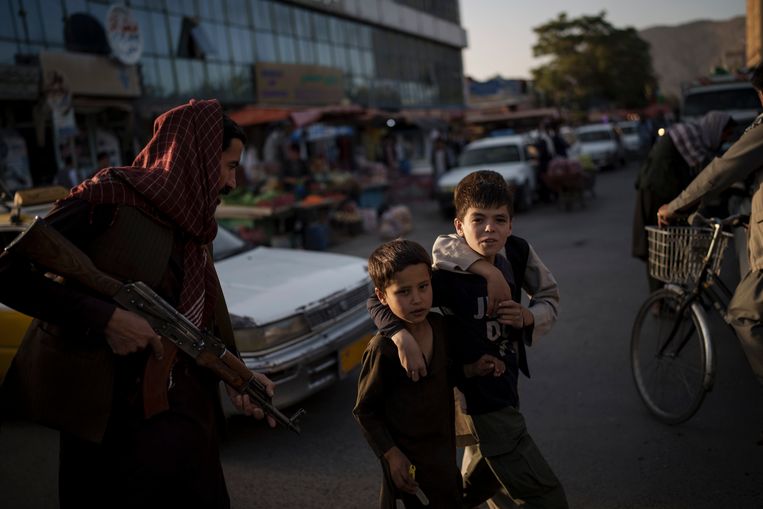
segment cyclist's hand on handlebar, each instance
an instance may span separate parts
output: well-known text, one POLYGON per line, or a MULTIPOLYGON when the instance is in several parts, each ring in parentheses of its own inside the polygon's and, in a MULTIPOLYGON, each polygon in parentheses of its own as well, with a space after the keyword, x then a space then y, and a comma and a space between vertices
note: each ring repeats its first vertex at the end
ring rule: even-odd
POLYGON ((668 205, 664 203, 659 209, 657 213, 658 226, 665 226, 669 225, 671 221, 676 215, 668 210, 668 205))

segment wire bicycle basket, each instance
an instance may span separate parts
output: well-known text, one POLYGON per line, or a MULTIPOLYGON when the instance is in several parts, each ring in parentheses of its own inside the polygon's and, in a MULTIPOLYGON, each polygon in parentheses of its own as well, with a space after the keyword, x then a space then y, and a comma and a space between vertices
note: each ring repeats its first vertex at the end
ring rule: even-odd
MULTIPOLYGON (((648 264, 650 276, 666 283, 672 283, 685 284, 697 278, 701 270, 704 257, 706 256, 712 240, 713 234, 713 229, 684 226, 673 226, 660 228, 651 226, 646 226, 649 253, 648 264)), ((712 256, 710 264, 710 270, 719 275, 724 252, 732 235, 727 232, 722 232, 712 256)))

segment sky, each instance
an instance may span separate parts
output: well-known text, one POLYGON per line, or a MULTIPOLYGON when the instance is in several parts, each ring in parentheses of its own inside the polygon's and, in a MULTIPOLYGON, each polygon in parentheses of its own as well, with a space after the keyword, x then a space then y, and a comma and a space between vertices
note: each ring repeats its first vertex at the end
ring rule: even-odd
POLYGON ((561 12, 567 12, 568 17, 597 14, 603 10, 607 11, 606 19, 616 27, 632 26, 639 29, 662 25, 676 25, 701 19, 724 20, 745 14, 746 0, 507 0, 460 0, 462 26, 467 32, 468 47, 463 51, 464 68, 467 75, 479 80, 483 80, 499 74, 506 78, 530 78, 530 69, 543 63, 532 56, 532 48, 537 38, 532 29, 556 17, 561 12))

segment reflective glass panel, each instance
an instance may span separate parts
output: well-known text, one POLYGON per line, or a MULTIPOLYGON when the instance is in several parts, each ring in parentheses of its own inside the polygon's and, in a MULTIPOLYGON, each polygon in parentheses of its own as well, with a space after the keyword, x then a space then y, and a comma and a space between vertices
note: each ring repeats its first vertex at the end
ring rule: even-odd
POLYGON ((238 63, 252 63, 254 60, 254 54, 252 37, 250 31, 245 29, 230 28, 231 47, 233 55, 233 60, 238 63))
POLYGON ((277 52, 276 52, 274 36, 270 33, 266 32, 256 32, 255 38, 257 59, 259 60, 272 62, 277 61, 277 52))
POLYGON ((155 52, 161 55, 170 55, 170 42, 164 15, 159 13, 152 13, 150 17, 154 34, 155 52))
POLYGON ((278 42, 280 61, 287 63, 292 63, 296 62, 296 54, 294 41, 291 37, 285 36, 277 36, 278 42))
POLYGON ((308 38, 312 37, 313 33, 312 26, 312 18, 309 12, 301 9, 294 9, 294 15, 296 34, 297 35, 304 38, 308 38))
POLYGON ((253 23, 255 27, 269 30, 273 30, 273 25, 271 17, 271 3, 263 0, 255 0, 251 3, 253 23))
MULTIPOLYGON (((63 13, 60 2, 45 2, 43 8, 45 11, 45 15, 41 19, 43 24, 45 35, 45 40, 52 43, 59 44, 64 44, 64 30, 63 13)), ((0 12, 0 18, 2 18, 4 13, 0 12)), ((4 22, 0 19, 0 26, 4 22)))
POLYGON ((16 39, 16 34, 14 29, 14 25, 17 21, 14 10, 9 2, 0 2, 0 37, 12 39, 16 39))

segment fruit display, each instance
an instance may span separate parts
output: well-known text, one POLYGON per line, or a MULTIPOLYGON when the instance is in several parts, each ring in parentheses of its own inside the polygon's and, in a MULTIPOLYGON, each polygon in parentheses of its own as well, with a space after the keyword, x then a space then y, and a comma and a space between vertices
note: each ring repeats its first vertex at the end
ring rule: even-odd
POLYGON ((224 205, 233 205, 259 207, 273 209, 278 209, 288 207, 295 203, 295 198, 293 194, 276 191, 268 191, 260 194, 256 194, 244 189, 238 190, 238 189, 225 197, 223 201, 224 205))

